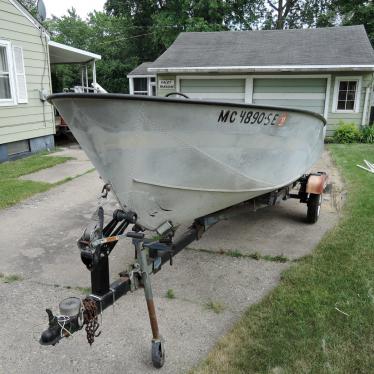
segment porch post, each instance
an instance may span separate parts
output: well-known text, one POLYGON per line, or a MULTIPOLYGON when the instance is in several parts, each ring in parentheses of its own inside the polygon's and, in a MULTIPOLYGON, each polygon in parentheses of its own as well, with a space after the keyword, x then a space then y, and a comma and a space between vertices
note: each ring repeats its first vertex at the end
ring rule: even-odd
POLYGON ((129 80, 129 94, 132 95, 134 94, 134 86, 133 77, 130 77, 129 80))
POLYGON ((81 65, 81 86, 84 87, 84 65, 81 65))
POLYGON ((97 84, 96 79, 96 62, 97 61, 93 60, 93 84, 95 89, 96 87, 96 82, 97 84))
POLYGON ((86 79, 85 86, 86 88, 85 89, 86 91, 84 92, 89 92, 89 87, 88 72, 88 64, 86 64, 85 67, 85 81, 86 79))

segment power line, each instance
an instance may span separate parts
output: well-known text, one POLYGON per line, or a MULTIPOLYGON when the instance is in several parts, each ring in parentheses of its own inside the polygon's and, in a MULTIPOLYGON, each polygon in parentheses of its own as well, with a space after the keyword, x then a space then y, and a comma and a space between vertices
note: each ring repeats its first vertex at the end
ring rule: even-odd
POLYGON ((146 33, 133 36, 120 38, 113 40, 109 40, 105 41, 105 40, 99 43, 97 43, 98 45, 110 43, 132 39, 144 36, 149 35, 155 34, 157 32, 152 32, 150 33, 146 33))

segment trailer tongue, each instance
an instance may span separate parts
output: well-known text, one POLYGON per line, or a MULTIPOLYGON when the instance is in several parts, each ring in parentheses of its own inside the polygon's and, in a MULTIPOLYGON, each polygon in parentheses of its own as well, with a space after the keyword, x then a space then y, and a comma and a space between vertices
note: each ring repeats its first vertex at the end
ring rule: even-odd
POLYGON ((77 244, 80 250, 82 261, 91 272, 91 287, 92 293, 83 300, 73 297, 66 298, 59 304, 60 314, 55 316, 50 309, 46 309, 48 316, 49 324, 48 329, 43 332, 40 339, 41 345, 56 345, 62 338, 67 337, 84 328, 87 335, 87 341, 91 345, 96 337, 100 336, 98 317, 106 308, 114 304, 119 298, 140 287, 144 288, 145 295, 152 332, 152 361, 154 366, 158 368, 163 367, 165 356, 164 345, 159 332, 151 284, 150 275, 159 271, 164 263, 172 263, 173 257, 189 244, 198 238, 204 228, 196 221, 179 240, 173 243, 172 238, 174 233, 171 226, 165 225, 163 232, 159 232, 161 239, 157 241, 146 239, 142 230, 136 223, 137 217, 135 213, 115 209, 112 220, 104 227, 104 209, 100 206, 97 211, 98 223, 87 227, 77 244), (135 249, 135 261, 128 270, 121 273, 117 280, 110 284, 109 269, 109 256, 118 241, 125 238, 131 239, 135 249), (131 231, 124 232, 130 224, 134 225, 131 231))

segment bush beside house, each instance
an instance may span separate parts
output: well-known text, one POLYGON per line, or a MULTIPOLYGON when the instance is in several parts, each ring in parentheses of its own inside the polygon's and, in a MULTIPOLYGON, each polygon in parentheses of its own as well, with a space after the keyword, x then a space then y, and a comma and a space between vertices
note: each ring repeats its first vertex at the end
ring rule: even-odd
POLYGON ((374 124, 367 126, 358 128, 355 123, 350 123, 340 122, 339 125, 334 134, 333 137, 326 138, 326 143, 339 143, 343 144, 354 143, 370 143, 370 144, 374 143, 374 124))

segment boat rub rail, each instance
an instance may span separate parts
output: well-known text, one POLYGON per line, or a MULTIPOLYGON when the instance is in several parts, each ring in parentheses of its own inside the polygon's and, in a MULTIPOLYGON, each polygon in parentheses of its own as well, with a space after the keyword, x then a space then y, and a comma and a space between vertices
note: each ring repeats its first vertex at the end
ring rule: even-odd
MULTIPOLYGON (((249 104, 243 103, 244 104, 225 102, 184 99, 160 97, 153 97, 122 94, 96 93, 60 93, 56 94, 53 94, 47 97, 47 101, 53 105, 53 100, 60 99, 81 99, 114 100, 126 100, 158 102, 162 103, 164 102, 188 105, 189 104, 206 105, 204 106, 218 105, 227 107, 252 109, 252 108, 277 111, 282 112, 286 111, 284 107, 270 106, 249 104)), ((322 121, 325 127, 326 125, 326 119, 321 115, 311 111, 295 108, 287 108, 287 112, 292 112, 312 115, 322 121)))

